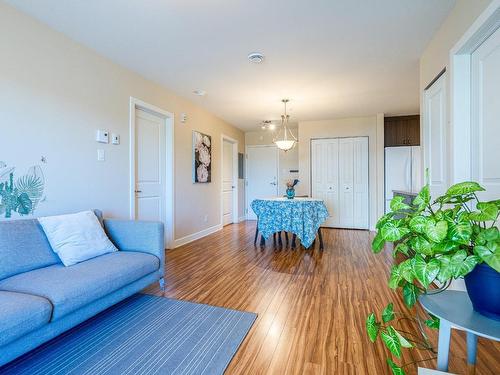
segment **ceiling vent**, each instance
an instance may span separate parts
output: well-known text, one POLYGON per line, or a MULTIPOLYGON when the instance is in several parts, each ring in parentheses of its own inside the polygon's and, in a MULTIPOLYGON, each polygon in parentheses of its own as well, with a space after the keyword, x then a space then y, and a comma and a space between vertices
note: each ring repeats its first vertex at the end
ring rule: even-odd
POLYGON ((264 55, 261 53, 257 52, 253 52, 248 55, 248 60, 253 63, 258 64, 262 63, 264 59, 264 55))

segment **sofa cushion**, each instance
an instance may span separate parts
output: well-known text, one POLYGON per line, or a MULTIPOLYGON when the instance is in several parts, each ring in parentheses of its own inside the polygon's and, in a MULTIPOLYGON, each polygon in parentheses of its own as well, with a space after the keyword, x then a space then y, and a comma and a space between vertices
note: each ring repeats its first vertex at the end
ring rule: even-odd
POLYGON ((40 225, 36 219, 24 220, 0 221, 0 280, 7 278, 14 275, 55 264, 60 263, 59 258, 52 250, 46 237, 40 225))
POLYGON ((68 267, 59 264, 31 271, 0 281, 0 290, 14 291, 36 295, 47 298, 54 306, 52 317, 53 321, 133 282, 159 269, 159 259, 153 255, 137 252, 129 252, 117 251, 68 267))
POLYGON ((52 305, 47 299, 37 296, 20 293, 4 291, 0 291, 0 347, 50 322, 52 309, 52 305))

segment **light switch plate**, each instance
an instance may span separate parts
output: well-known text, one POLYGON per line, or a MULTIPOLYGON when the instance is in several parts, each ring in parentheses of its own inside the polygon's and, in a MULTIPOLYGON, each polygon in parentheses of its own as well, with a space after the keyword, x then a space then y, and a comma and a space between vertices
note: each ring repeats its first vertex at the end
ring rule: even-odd
POLYGON ((104 160, 105 162, 105 150, 101 149, 98 149, 97 152, 97 161, 103 162, 104 160))
POLYGON ((106 130, 98 129, 96 135, 96 141, 100 143, 109 143, 109 132, 106 130))
POLYGON ((119 145, 120 143, 120 135, 113 133, 111 136, 111 141, 113 145, 119 145))

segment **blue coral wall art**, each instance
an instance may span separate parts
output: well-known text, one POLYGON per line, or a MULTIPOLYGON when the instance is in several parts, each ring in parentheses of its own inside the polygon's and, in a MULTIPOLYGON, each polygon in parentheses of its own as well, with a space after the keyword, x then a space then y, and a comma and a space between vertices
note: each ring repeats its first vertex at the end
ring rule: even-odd
POLYGON ((43 172, 41 167, 37 165, 30 167, 26 173, 19 176, 16 175, 15 167, 7 166, 5 162, 0 161, 0 217, 10 218, 14 215, 23 216, 33 214, 38 206, 44 199, 45 181, 43 172))

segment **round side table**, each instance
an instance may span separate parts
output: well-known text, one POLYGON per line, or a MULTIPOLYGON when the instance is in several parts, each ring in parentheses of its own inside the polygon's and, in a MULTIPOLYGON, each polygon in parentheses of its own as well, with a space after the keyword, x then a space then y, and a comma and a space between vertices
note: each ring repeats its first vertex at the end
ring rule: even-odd
POLYGON ((500 322, 486 317, 474 311, 469 298, 466 292, 458 291, 447 291, 441 293, 430 295, 424 295, 419 298, 419 302, 426 311, 434 315, 440 319, 440 323, 438 343, 438 350, 437 369, 441 371, 448 371, 448 363, 451 329, 454 328, 466 331, 467 339, 467 363, 474 366, 476 362, 477 342, 478 336, 497 341, 500 341, 500 322))

